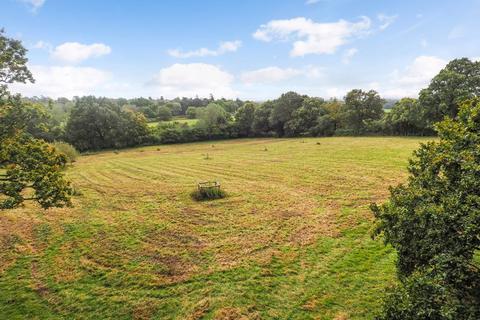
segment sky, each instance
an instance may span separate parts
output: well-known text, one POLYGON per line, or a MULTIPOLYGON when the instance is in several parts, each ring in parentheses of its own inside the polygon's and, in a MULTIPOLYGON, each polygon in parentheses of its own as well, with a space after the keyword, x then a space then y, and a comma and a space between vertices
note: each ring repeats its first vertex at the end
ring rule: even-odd
POLYGON ((28 50, 29 66, 36 83, 12 85, 10 90, 28 96, 69 97, 87 95, 114 97, 169 97, 186 96, 238 98, 259 101, 278 97, 281 93, 292 90, 313 96, 342 98, 350 89, 376 90, 385 98, 417 97, 418 91, 452 59, 463 57, 477 60, 480 56, 480 0, 404 0, 400 1, 382 0, 166 0, 160 1, 136 0, 0 0, 0 28, 4 28, 8 36, 20 39, 28 50))

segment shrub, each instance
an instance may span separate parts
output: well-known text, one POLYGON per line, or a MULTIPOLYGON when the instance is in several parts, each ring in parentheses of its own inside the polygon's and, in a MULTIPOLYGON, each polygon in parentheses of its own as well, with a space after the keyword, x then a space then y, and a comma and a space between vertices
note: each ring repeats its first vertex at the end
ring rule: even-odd
POLYGON ((200 187, 196 190, 191 193, 192 200, 193 199, 197 201, 202 201, 219 199, 224 198, 227 196, 226 192, 222 190, 218 185, 218 187, 214 186, 209 186, 205 187, 200 187))
POLYGON ((356 135, 354 131, 350 129, 345 129, 341 128, 343 129, 336 129, 334 135, 337 136, 354 136, 356 135))
POLYGON ((73 146, 68 143, 64 142, 54 142, 52 145, 58 152, 64 154, 67 158, 69 163, 74 163, 79 155, 79 152, 73 146))

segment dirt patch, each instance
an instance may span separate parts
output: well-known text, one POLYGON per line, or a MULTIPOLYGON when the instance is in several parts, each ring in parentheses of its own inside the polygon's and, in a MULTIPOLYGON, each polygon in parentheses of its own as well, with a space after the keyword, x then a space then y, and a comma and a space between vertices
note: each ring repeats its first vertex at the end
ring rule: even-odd
POLYGON ((161 268, 157 268, 157 272, 165 276, 176 278, 183 276, 195 269, 193 264, 184 261, 181 257, 172 255, 166 255, 155 254, 150 257, 151 262, 158 265, 161 268))
POLYGON ((41 277, 38 266, 38 262, 34 261, 31 263, 31 267, 32 283, 32 289, 41 297, 46 300, 50 300, 51 296, 49 288, 42 282, 41 277))
POLYGON ((216 311, 214 315, 214 320, 257 320, 261 319, 260 315, 256 312, 242 312, 242 310, 238 308, 229 307, 225 307, 216 311))
POLYGON ((136 303, 133 307, 132 314, 132 319, 137 320, 145 320, 152 319, 154 315, 158 308, 157 302, 154 300, 150 299, 148 300, 141 300, 136 303))
POLYGON ((349 318, 347 314, 343 312, 339 312, 341 313, 337 313, 334 318, 334 320, 348 320, 349 318))

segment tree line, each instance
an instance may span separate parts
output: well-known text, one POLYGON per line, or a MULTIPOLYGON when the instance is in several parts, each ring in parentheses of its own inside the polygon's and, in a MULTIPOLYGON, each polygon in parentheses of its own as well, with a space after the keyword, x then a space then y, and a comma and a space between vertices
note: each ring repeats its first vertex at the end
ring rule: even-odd
POLYGON ((146 98, 126 99, 112 99, 92 96, 76 97, 72 100, 62 98, 55 101, 37 98, 24 100, 26 107, 31 113, 32 130, 39 123, 48 130, 41 132, 30 131, 33 136, 49 141, 62 140, 70 143, 82 151, 129 147, 140 145, 175 143, 246 137, 271 137, 383 135, 423 136, 435 134, 434 124, 447 116, 456 117, 460 102, 480 95, 480 63, 463 58, 453 60, 433 78, 428 87, 420 91, 418 99, 404 98, 397 101, 388 109, 383 108, 387 101, 374 90, 365 91, 360 89, 350 90, 342 100, 311 97, 293 92, 288 92, 273 100, 261 102, 207 98, 179 98, 172 100, 146 98), (199 120, 194 126, 170 121, 175 115, 199 120), (152 121, 160 121, 159 125, 152 127, 147 124, 152 121))

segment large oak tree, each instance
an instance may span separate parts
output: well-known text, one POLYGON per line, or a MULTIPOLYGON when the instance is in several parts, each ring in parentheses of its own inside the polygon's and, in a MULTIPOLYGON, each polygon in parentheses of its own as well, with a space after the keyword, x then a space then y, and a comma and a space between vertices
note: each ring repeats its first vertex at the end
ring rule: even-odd
POLYGON ((69 183, 64 179, 63 170, 67 161, 65 156, 56 152, 54 148, 41 139, 36 139, 32 134, 41 134, 45 129, 42 124, 32 120, 32 116, 37 115, 29 106, 25 106, 19 95, 13 96, 9 93, 7 85, 16 82, 33 81, 33 77, 27 67, 26 50, 19 41, 9 38, 0 29, 0 209, 14 208, 22 205, 25 200, 33 200, 37 202, 44 208, 65 206, 70 204, 70 197, 72 190, 69 183))

